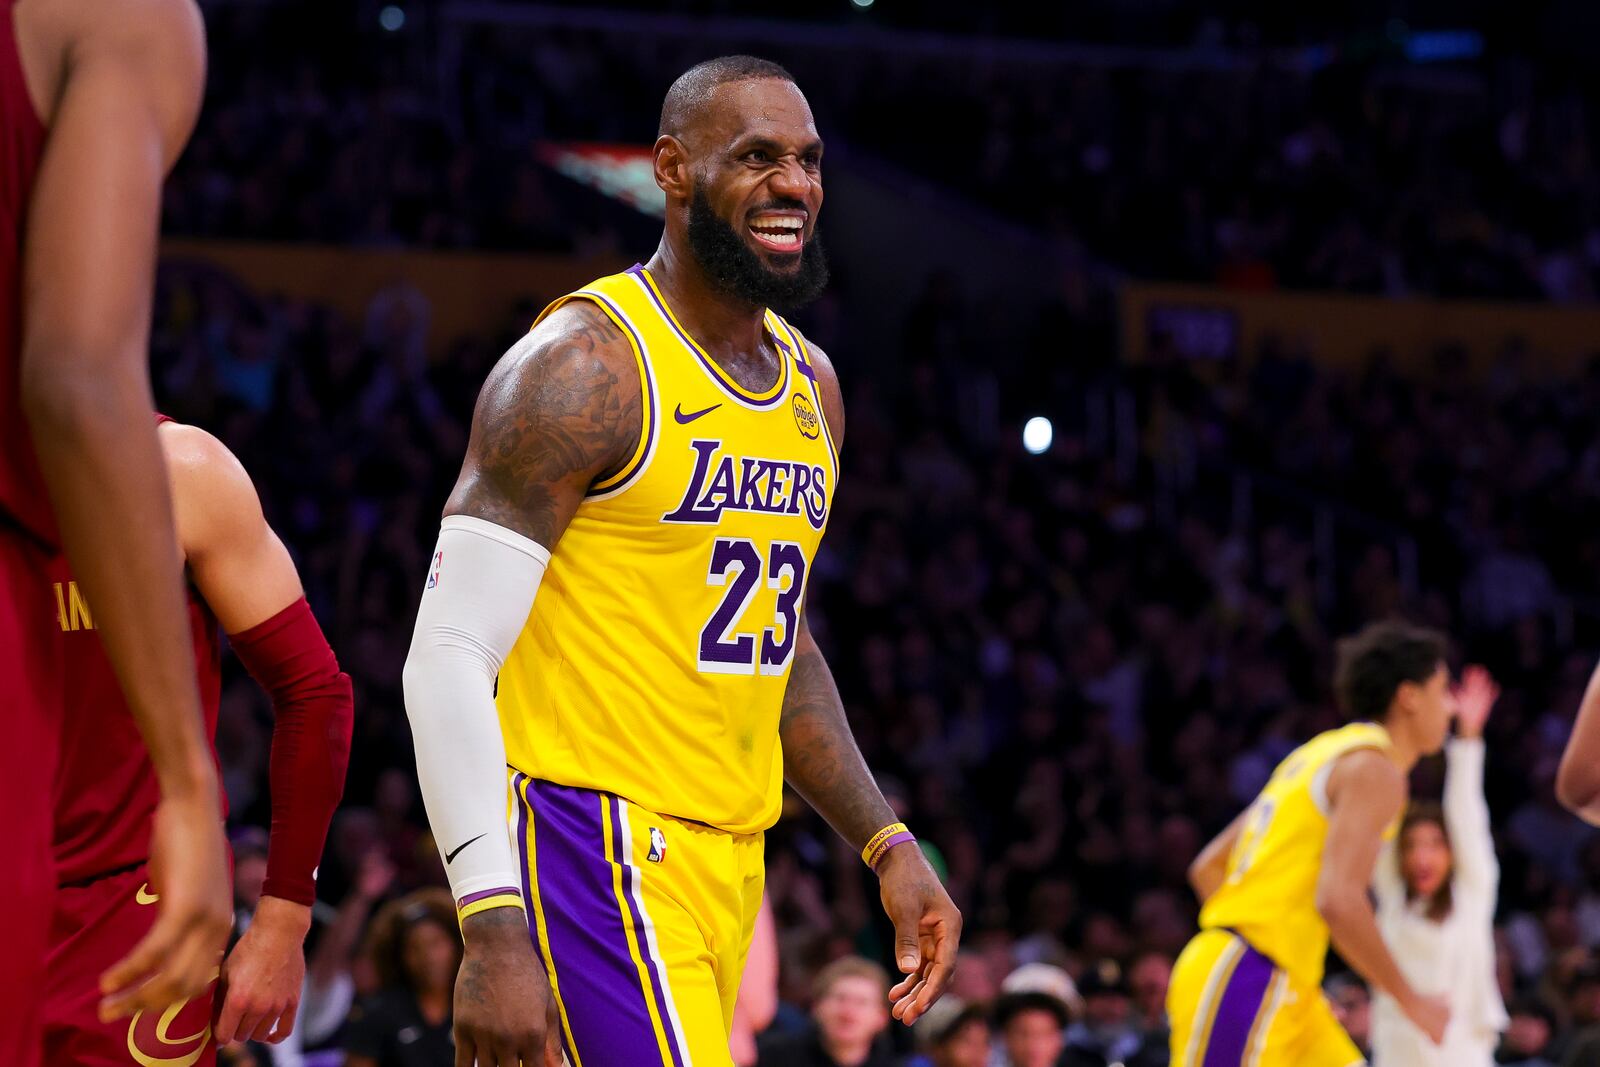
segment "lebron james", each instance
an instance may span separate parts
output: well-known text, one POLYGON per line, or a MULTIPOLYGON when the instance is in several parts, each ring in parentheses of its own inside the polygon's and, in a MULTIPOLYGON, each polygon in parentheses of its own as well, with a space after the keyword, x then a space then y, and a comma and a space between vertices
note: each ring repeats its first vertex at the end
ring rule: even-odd
POLYGON ((654 150, 654 174, 668 201, 665 235, 651 260, 556 300, 493 370, 479 397, 463 471, 448 502, 405 670, 405 691, 427 810, 456 896, 467 946, 454 1001, 458 1067, 558 1063, 562 1051, 583 1067, 726 1065, 733 1006, 763 887, 763 832, 777 820, 786 779, 877 872, 904 979, 891 993, 894 1017, 911 1024, 941 995, 955 956, 962 920, 906 828, 895 820, 855 746, 830 672, 806 625, 805 587, 836 491, 845 412, 831 361, 776 312, 815 297, 827 280, 817 229, 823 148, 804 95, 781 66, 741 55, 691 68, 669 89, 654 150))

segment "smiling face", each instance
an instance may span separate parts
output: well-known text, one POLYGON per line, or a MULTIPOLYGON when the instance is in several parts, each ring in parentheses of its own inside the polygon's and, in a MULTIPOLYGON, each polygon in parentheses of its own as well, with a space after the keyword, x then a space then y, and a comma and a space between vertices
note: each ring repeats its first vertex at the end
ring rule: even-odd
POLYGON ((827 283, 828 271, 816 227, 823 198, 821 176, 822 144, 805 97, 792 82, 771 76, 725 82, 710 89, 676 132, 662 136, 657 145, 658 180, 682 212, 689 250, 715 288, 749 305, 794 307, 813 299, 827 283))

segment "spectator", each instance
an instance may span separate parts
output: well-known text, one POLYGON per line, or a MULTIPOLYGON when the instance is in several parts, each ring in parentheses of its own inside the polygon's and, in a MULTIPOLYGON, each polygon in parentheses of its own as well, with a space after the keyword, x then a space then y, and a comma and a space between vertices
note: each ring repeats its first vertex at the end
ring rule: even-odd
POLYGON ((762 1045, 758 1062, 761 1067, 890 1067, 895 1060, 878 1040, 890 1023, 887 997, 890 986, 887 973, 879 965, 858 957, 845 957, 825 966, 817 975, 812 985, 812 1031, 762 1045))
POLYGON ((1166 1067, 1169 1060, 1170 1031, 1165 1012, 1165 1002, 1173 965, 1173 958, 1164 951, 1148 951, 1138 956, 1128 974, 1134 1002, 1134 1021, 1140 1036, 1140 1046, 1127 1058, 1126 1067, 1166 1067))
POLYGON ((1062 1067, 1106 1067, 1110 1064, 1125 1062, 1143 1047, 1143 1037, 1135 1021, 1131 990, 1121 967, 1115 960, 1102 959, 1090 967, 1076 984, 1085 1004, 1082 1017, 1071 1024, 1065 1035, 1065 1053, 1061 1059, 1062 1067))
POLYGON ((1035 991, 1003 993, 994 1006, 994 1023, 1000 1034, 1000 1055, 996 1067, 1055 1067, 1062 1055, 1065 1045, 1065 1031, 1071 1020, 1071 1013, 1063 1000, 1048 993, 1035 991))
POLYGON ((424 888, 390 903, 378 913, 368 937, 366 950, 376 970, 380 988, 359 1002, 351 1015, 346 1041, 346 1067, 453 1067, 455 1056, 451 1025, 455 977, 461 961, 462 942, 453 902, 445 890, 424 888))
POLYGON ((951 994, 947 994, 913 1025, 912 1030, 917 1052, 908 1062, 907 1067, 988 1067, 993 1053, 987 1008, 982 1003, 969 1003, 951 994))
POLYGON ((1372 1012, 1370 992, 1366 984, 1353 974, 1345 973, 1331 977, 1324 985, 1334 1016, 1364 1056, 1373 1059, 1373 1047, 1371 1035, 1372 1012))
POLYGON ((1001 983, 1000 990, 1001 994, 1044 992, 1066 1006, 1069 1016, 1081 1015, 1084 1009, 1083 999, 1070 975, 1062 968, 1049 963, 1031 962, 1018 967, 1009 973, 1001 983))
POLYGON ((1569 1003, 1575 1028, 1570 1041, 1565 1043, 1565 1052, 1560 1060, 1561 1067, 1600 1067, 1600 963, 1590 960, 1573 973, 1569 988, 1569 1003))
POLYGON ((960 951, 949 989, 951 994, 969 1003, 988 1003, 999 993, 999 983, 987 957, 970 946, 970 940, 960 951))
POLYGON ((1498 897, 1499 867, 1495 857, 1489 811, 1483 793, 1485 746, 1482 733, 1500 689, 1483 667, 1468 667, 1456 689, 1458 736, 1446 745, 1445 804, 1413 803, 1404 818, 1397 843, 1386 844, 1375 872, 1378 924, 1412 988, 1428 995, 1446 995, 1453 1010, 1443 1044, 1437 1045, 1409 1021, 1390 997, 1380 995, 1372 1018, 1373 1048, 1378 1065, 1405 1064, 1420 1067, 1488 1067, 1507 1017, 1496 983, 1493 921, 1498 897))
POLYGON ((1509 1012, 1509 1022, 1494 1062, 1510 1067, 1557 1067, 1546 1055, 1555 1033, 1555 1018, 1549 1008, 1541 1002, 1530 998, 1515 1001, 1509 1012))
POLYGON ((1173 959, 1163 952, 1151 951, 1140 954, 1130 970, 1129 980, 1132 991, 1137 1025, 1147 1033, 1166 1029, 1165 1003, 1173 965, 1173 959))

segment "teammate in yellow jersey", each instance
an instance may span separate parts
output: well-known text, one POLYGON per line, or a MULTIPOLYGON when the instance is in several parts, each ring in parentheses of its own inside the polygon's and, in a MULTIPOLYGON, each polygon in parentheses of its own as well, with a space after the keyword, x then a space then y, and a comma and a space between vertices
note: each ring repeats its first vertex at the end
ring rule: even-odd
POLYGON ((955 957, 962 919, 904 826, 896 822, 855 746, 830 672, 805 623, 806 582, 834 500, 845 414, 832 363, 770 307, 794 308, 821 292, 827 273, 817 233, 823 147, 804 96, 781 66, 743 55, 698 64, 669 89, 654 150, 654 176, 667 197, 665 235, 649 263, 595 282, 553 304, 492 372, 479 398, 463 470, 447 505, 404 672, 423 795, 459 908, 465 944, 454 1011, 458 1067, 556 1063, 562 1050, 575 1067, 727 1066, 734 1002, 763 891, 762 833, 777 820, 786 779, 877 872, 904 979, 891 992, 894 1016, 909 1025, 941 995, 955 957))
POLYGON ((1393 836, 1407 797, 1407 775, 1418 759, 1441 749, 1456 706, 1441 635, 1402 623, 1383 621, 1339 643, 1335 688, 1350 725, 1320 735, 1291 753, 1277 768, 1255 802, 1199 854, 1189 872, 1202 904, 1199 932, 1176 963, 1168 993, 1172 1067, 1350 1067, 1365 1061, 1334 1017, 1320 988, 1329 942, 1371 985, 1393 997, 1410 1019, 1436 1042, 1442 1039, 1450 1011, 1444 1000, 1411 990, 1381 937, 1367 891, 1382 842, 1393 836))

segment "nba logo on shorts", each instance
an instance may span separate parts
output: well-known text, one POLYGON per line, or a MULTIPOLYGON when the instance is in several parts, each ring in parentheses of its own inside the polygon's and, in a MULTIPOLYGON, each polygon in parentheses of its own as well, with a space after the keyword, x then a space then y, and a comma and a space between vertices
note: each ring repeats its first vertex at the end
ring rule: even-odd
POLYGON ((649 861, 657 863, 663 862, 667 848, 667 842, 661 830, 652 826, 649 831, 650 835, 651 847, 648 856, 649 861))
POLYGON ((431 589, 437 586, 440 576, 440 570, 442 566, 442 549, 435 554, 432 567, 426 585, 426 589, 431 589))

